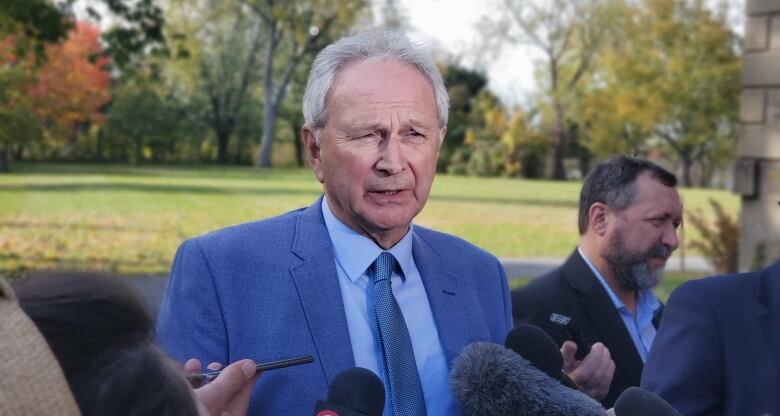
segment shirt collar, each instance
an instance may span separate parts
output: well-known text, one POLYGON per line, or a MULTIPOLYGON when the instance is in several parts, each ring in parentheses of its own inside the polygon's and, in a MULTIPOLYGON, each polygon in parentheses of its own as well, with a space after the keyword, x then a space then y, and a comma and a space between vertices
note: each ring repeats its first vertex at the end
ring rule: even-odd
MULTIPOLYGON (((579 246, 577 249, 580 255, 589 267, 607 293, 614 306, 618 309, 628 310, 626 306, 619 299, 614 293, 596 267, 591 262, 579 246)), ((637 298, 637 316, 640 310, 648 310, 654 312, 660 307, 660 303, 653 294, 651 288, 639 290, 637 298)))
MULTIPOLYGON (((333 214, 327 202, 327 198, 323 197, 321 207, 327 230, 334 248, 335 258, 344 271, 349 280, 354 283, 373 263, 379 255, 384 250, 373 241, 357 232, 344 224, 333 214)), ((402 280, 404 281, 412 266, 412 242, 413 226, 411 223, 409 229, 401 240, 388 250, 394 256, 400 267, 402 280)))

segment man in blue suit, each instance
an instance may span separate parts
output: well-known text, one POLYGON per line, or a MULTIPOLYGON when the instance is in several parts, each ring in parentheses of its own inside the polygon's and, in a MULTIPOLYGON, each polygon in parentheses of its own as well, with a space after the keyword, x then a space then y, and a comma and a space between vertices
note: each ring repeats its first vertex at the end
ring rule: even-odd
POLYGON ((673 292, 665 309, 661 324, 642 376, 641 386, 660 395, 684 415, 780 415, 780 260, 761 272, 714 277, 687 282, 673 292))
POLYGON ((205 362, 230 362, 247 356, 259 361, 309 354, 316 360, 311 364, 269 371, 258 380, 250 405, 250 414, 297 415, 311 414, 317 399, 325 399, 329 384, 340 371, 355 366, 368 368, 380 376, 386 388, 386 415, 419 414, 446 415, 459 413, 448 387, 449 366, 465 345, 477 341, 502 342, 512 323, 506 277, 496 258, 461 239, 411 224, 428 198, 447 121, 448 99, 440 74, 428 53, 399 33, 375 29, 342 39, 324 49, 314 61, 305 94, 303 140, 314 175, 324 186, 324 196, 308 207, 276 217, 231 227, 185 241, 178 250, 158 318, 158 340, 173 357, 182 360, 193 357, 205 362))

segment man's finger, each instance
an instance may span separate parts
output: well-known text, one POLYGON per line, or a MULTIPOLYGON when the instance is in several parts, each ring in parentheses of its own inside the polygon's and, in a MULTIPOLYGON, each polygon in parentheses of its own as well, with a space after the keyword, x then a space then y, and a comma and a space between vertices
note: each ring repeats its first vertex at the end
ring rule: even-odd
POLYGON ((573 371, 576 366, 576 361, 575 356, 577 349, 576 343, 567 340, 563 344, 560 349, 563 360, 563 366, 562 370, 567 373, 573 371))
POLYGON ((230 414, 245 414, 252 385, 256 377, 255 362, 249 359, 244 359, 227 366, 216 379, 202 388, 195 390, 197 398, 206 409, 213 415, 220 415, 226 412, 230 414))
POLYGON ((188 360, 187 360, 184 365, 184 371, 190 373, 196 373, 200 372, 201 366, 200 362, 198 359, 192 358, 188 360))
POLYGON ((212 371, 216 371, 222 368, 222 364, 218 362, 213 362, 209 364, 208 363, 207 369, 211 370, 212 371))

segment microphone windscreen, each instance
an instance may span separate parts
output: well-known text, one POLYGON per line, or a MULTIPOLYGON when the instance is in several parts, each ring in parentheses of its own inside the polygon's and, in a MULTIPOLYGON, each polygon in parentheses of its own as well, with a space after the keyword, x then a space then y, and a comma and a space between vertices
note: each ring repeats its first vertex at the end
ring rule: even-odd
POLYGON ((507 335, 505 339, 505 347, 513 351, 532 363, 535 367, 554 379, 560 379, 563 362, 562 356, 560 350, 546 332, 537 326, 526 324, 522 324, 512 329, 507 335))
POLYGON ((580 392, 566 387, 537 369, 521 356, 499 345, 488 343, 475 343, 467 346, 454 362, 450 376, 450 386, 454 397, 459 404, 464 416, 510 416, 540 415, 545 416, 593 415, 603 416, 606 410, 597 402, 580 392))
POLYGON ((344 370, 335 377, 329 388, 327 401, 340 407, 348 409, 358 414, 363 414, 369 416, 377 416, 381 415, 384 409, 385 399, 385 394, 384 387, 379 377, 369 370, 359 367, 355 367, 344 370))
POLYGON ((614 405, 614 416, 681 416, 681 414, 662 398, 652 392, 636 387, 629 387, 621 393, 614 405))

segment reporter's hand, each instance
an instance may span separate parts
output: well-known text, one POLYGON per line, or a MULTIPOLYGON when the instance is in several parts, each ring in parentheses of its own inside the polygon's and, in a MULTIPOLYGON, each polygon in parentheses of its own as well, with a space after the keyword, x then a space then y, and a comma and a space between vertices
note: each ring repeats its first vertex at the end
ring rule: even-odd
POLYGON ((611 359, 609 350, 601 343, 595 343, 591 348, 590 352, 581 361, 575 359, 575 355, 577 348, 576 344, 571 341, 565 341, 561 348, 561 353, 563 357, 563 371, 572 379, 582 392, 597 400, 601 400, 608 394, 610 385, 613 378, 615 367, 614 361, 611 359))
MULTIPOLYGON (((201 414, 207 416, 246 416, 251 391, 255 381, 259 378, 259 373, 256 374, 255 362, 249 359, 244 359, 228 365, 217 378, 204 386, 194 390, 194 394, 201 414)), ((185 364, 185 372, 200 372, 200 362, 196 359, 190 359, 185 364)), ((211 363, 206 367, 210 370, 218 370, 222 365, 218 363, 211 363)))

